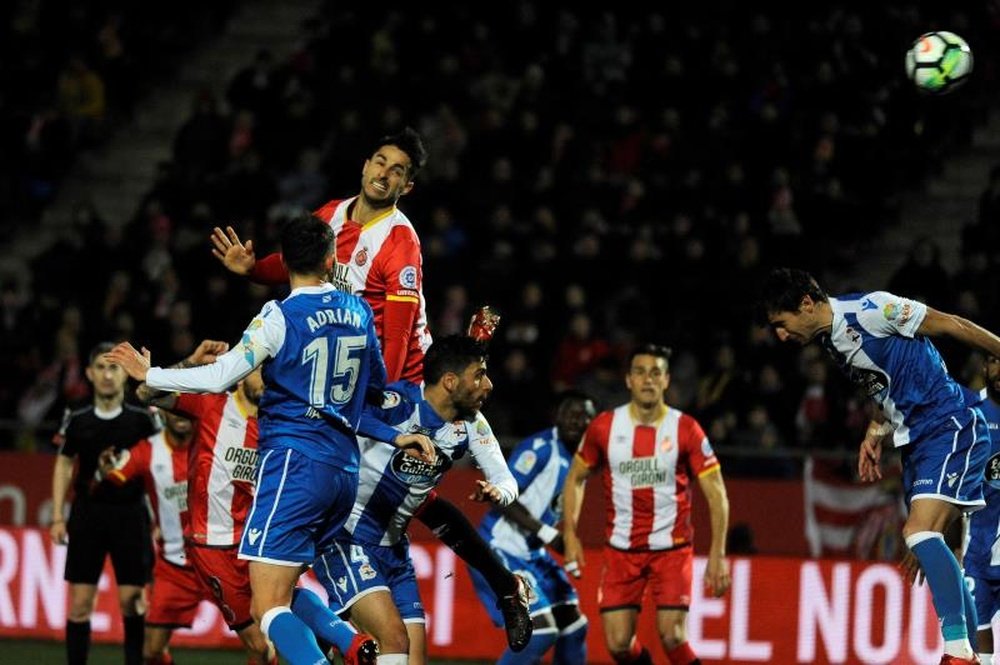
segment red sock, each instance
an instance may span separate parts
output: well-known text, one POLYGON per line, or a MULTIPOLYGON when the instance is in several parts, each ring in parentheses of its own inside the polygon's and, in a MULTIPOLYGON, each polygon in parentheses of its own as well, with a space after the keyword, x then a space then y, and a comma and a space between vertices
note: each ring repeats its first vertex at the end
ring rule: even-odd
POLYGON ((616 663, 636 665, 652 665, 651 656, 638 639, 636 636, 632 641, 628 653, 623 656, 612 655, 616 663))
POLYGON ((690 646, 689 642, 684 642, 667 653, 668 659, 671 665, 691 665, 699 662, 696 656, 690 646))

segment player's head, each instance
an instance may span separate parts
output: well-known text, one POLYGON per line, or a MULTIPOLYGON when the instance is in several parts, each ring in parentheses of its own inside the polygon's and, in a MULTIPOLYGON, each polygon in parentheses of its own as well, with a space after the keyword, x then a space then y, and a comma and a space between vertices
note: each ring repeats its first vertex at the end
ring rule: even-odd
POLYGON ((758 305, 759 317, 770 326, 780 341, 793 341, 800 344, 807 344, 827 322, 820 310, 820 303, 828 303, 828 296, 809 273, 801 270, 786 268, 778 268, 771 271, 762 283, 758 305))
POLYGON ((375 208, 391 207, 395 205, 399 198, 412 190, 416 176, 426 163, 427 153, 420 135, 413 129, 408 127, 397 133, 382 137, 376 142, 363 166, 361 185, 361 195, 367 204, 375 208))
POLYGON ((458 418, 469 419, 474 417, 492 391, 493 385, 487 374, 487 364, 488 355, 484 344, 464 335, 450 335, 436 339, 428 349, 424 359, 424 381, 427 386, 443 390, 450 404, 455 408, 458 418))
POLYGON ((629 363, 626 378, 626 384, 631 394, 631 398, 633 403, 643 408, 650 408, 663 403, 665 393, 669 385, 669 360, 673 352, 669 347, 653 344, 643 344, 633 350, 629 357, 629 363))
POLYGON ((568 450, 575 451, 587 427, 596 414, 596 410, 592 398, 583 392, 575 390, 568 390, 558 395, 555 422, 558 437, 568 450))
POLYGON ((95 396, 102 398, 124 397, 124 391, 128 376, 122 367, 104 359, 104 355, 114 348, 116 344, 109 342, 101 342, 90 351, 89 361, 85 374, 94 387, 95 396))
POLYGON ((1000 358, 989 354, 984 361, 983 366, 983 374, 988 396, 995 402, 1000 402, 1000 358))
POLYGON ((193 424, 190 419, 167 411, 163 411, 166 430, 170 433, 177 442, 185 442, 191 434, 193 429, 193 424))
POLYGON ((290 273, 314 276, 325 278, 331 268, 334 250, 334 235, 330 226, 311 214, 301 213, 289 218, 281 229, 280 235, 282 259, 290 273))

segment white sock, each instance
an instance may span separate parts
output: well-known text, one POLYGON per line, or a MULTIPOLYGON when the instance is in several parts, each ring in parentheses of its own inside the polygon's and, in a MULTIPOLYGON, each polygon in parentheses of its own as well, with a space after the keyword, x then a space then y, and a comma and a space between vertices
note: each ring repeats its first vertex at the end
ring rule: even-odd
POLYGON ((980 660, 981 665, 993 665, 993 653, 979 653, 978 656, 980 660))
POLYGON ((974 656, 974 652, 971 647, 971 644, 968 638, 957 640, 945 640, 944 653, 950 655, 966 659, 970 659, 974 656))
POLYGON ((386 655, 379 655, 376 661, 378 665, 408 665, 408 654, 388 654, 386 655))

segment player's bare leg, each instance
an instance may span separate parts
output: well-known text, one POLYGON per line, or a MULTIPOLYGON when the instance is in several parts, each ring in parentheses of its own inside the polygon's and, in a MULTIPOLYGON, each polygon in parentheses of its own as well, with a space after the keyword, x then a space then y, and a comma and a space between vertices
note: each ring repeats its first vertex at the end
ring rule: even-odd
POLYGON ((427 661, 426 644, 426 626, 422 623, 405 623, 409 641, 409 665, 426 665, 427 661))
POLYGON ((362 632, 372 635, 378 641, 380 660, 391 655, 407 655, 411 649, 407 630, 389 591, 375 591, 360 598, 349 608, 348 617, 362 632))
POLYGON ((273 641, 280 654, 293 665, 312 665, 325 659, 325 655, 320 648, 313 632, 290 610, 293 588, 302 570, 302 566, 286 566, 256 561, 249 561, 249 574, 252 593, 251 613, 260 626, 263 634, 273 641))
POLYGON ((256 623, 253 623, 238 631, 237 633, 246 651, 249 665, 270 665, 272 662, 277 663, 276 655, 273 648, 256 623))
POLYGON ((689 645, 686 633, 686 625, 687 611, 680 609, 662 609, 657 611, 657 627, 662 646, 669 662, 673 665, 688 665, 700 663, 689 645))
POLYGON ((903 535, 909 548, 918 560, 931 592, 936 612, 940 621, 945 642, 945 658, 972 659, 973 651, 967 626, 964 597, 966 589, 961 571, 953 553, 946 544, 943 535, 960 516, 960 509, 954 504, 934 498, 917 496, 910 503, 910 511, 903 529, 903 535))
POLYGON ((644 665, 652 665, 652 660, 649 651, 641 645, 636 636, 636 626, 638 613, 637 609, 622 609, 618 610, 602 611, 601 615, 606 644, 610 654, 616 663, 634 663, 644 665))
POLYGON ((145 665, 158 665, 162 663, 168 663, 172 661, 166 652, 172 633, 172 629, 158 626, 145 626, 143 646, 143 658, 145 665))
POLYGON ((142 659, 145 627, 144 618, 146 607, 144 587, 133 585, 118 585, 118 597, 124 630, 124 641, 125 661, 126 665, 138 664, 142 659))

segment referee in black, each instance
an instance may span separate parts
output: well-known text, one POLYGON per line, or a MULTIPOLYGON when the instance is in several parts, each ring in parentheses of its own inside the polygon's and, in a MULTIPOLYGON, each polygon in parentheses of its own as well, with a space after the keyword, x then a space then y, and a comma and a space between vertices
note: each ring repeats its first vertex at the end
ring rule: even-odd
POLYGON ((152 556, 149 515, 143 497, 144 491, 141 482, 131 482, 121 487, 106 482, 92 489, 92 482, 101 452, 110 446, 120 452, 154 433, 159 428, 148 410, 124 402, 127 375, 122 368, 103 360, 102 355, 114 348, 112 343, 101 343, 91 351, 86 375, 93 387, 92 403, 77 409, 67 409, 55 441, 60 447, 54 466, 52 485, 53 522, 50 531, 53 543, 68 544, 64 579, 70 584, 70 607, 66 630, 67 661, 69 665, 83 665, 87 662, 91 635, 90 618, 95 605, 98 582, 103 569, 106 556, 110 554, 115 575, 124 627, 125 665, 142 665, 142 653, 145 609, 143 589, 149 578, 152 556), (70 519, 66 520, 65 503, 72 482, 74 497, 70 519), (75 458, 77 467, 75 478, 73 472, 75 458))

